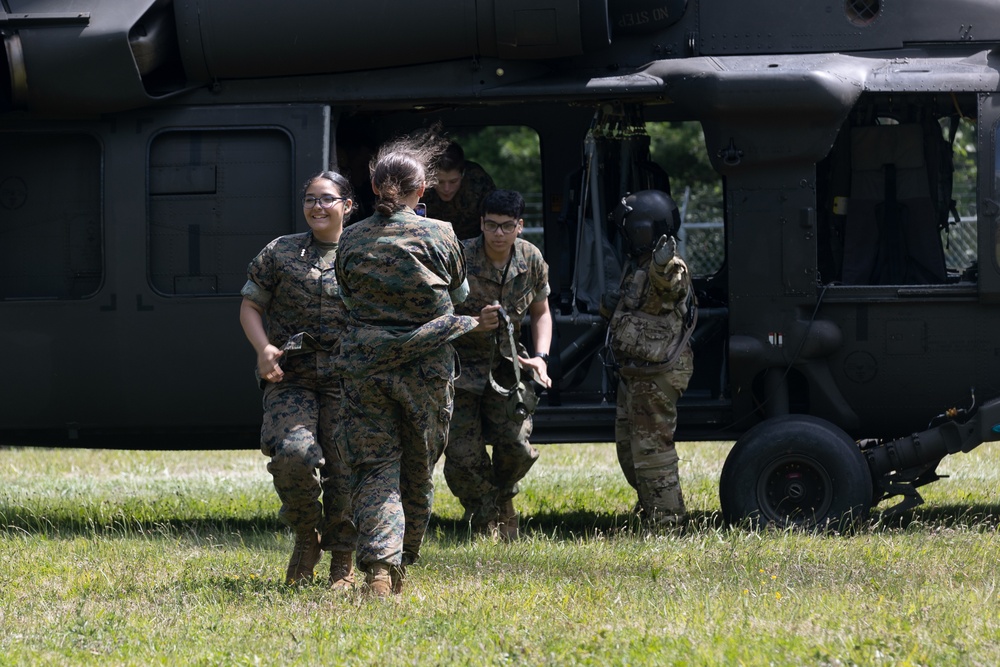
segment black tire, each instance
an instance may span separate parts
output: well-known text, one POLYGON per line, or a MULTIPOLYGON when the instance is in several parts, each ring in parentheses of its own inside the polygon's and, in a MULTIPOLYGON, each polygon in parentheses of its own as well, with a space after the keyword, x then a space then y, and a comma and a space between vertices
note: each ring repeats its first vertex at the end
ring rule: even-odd
POLYGON ((834 529, 845 529, 857 522, 867 519, 872 504, 873 488, 871 475, 867 462, 856 443, 840 428, 825 420, 805 415, 787 415, 770 419, 755 426, 738 439, 725 461, 720 480, 720 498, 723 517, 730 525, 743 523, 764 526, 834 529))

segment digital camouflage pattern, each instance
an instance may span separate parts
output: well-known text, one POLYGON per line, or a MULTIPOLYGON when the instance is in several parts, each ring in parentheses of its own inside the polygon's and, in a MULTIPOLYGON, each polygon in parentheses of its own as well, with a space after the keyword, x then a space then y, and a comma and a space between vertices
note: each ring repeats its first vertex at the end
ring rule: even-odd
POLYGON ((416 562, 431 514, 433 495, 432 473, 436 452, 446 447, 453 402, 453 388, 448 373, 453 364, 453 352, 447 344, 430 351, 425 357, 386 372, 374 372, 365 378, 344 378, 343 420, 338 434, 353 471, 352 498, 356 525, 359 535, 357 554, 359 568, 368 572, 372 564, 380 562, 398 567, 416 562))
MULTIPOLYGON (((505 269, 495 267, 485 254, 481 233, 477 238, 464 241, 463 248, 468 274, 469 295, 463 302, 455 306, 455 313, 466 315, 478 315, 483 307, 497 301, 504 307, 514 328, 514 341, 520 341, 522 322, 532 304, 546 299, 550 293, 548 281, 548 268, 539 249, 528 241, 518 238, 513 247, 514 254, 502 290, 500 283, 505 269)), ((456 388, 482 394, 488 384, 491 353, 496 332, 476 332, 456 340, 454 344, 461 360, 461 374, 456 380, 456 388)), ((494 368, 501 367, 501 358, 494 358, 494 368)), ((525 353, 524 347, 520 346, 520 352, 525 353)))
POLYGON ((267 245, 248 265, 248 279, 241 294, 261 307, 265 314, 265 327, 270 343, 281 347, 290 341, 308 341, 286 352, 279 361, 285 375, 281 383, 259 382, 264 389, 261 451, 272 459, 267 466, 282 504, 278 517, 296 533, 319 529, 324 550, 353 551, 356 540, 350 505, 349 469, 337 449, 334 437, 340 410, 340 379, 330 359, 337 353, 346 318, 330 256, 337 248, 316 244, 310 232, 279 237, 267 245))
POLYGON ((377 214, 348 227, 343 232, 336 262, 336 272, 343 300, 348 310, 348 332, 342 339, 338 370, 347 375, 363 377, 373 370, 387 370, 418 358, 432 348, 448 342, 474 328, 477 324, 472 318, 455 316, 453 301, 460 301, 468 295, 467 268, 461 246, 447 222, 417 216, 408 208, 388 218, 377 214))
POLYGON ((476 327, 476 319, 454 315, 453 302, 467 295, 466 266, 461 247, 449 223, 420 217, 407 208, 388 218, 377 214, 344 229, 336 262, 337 275, 348 313, 348 327, 342 340, 340 367, 345 371, 342 419, 336 437, 351 467, 354 516, 359 535, 357 553, 359 567, 368 572, 376 562, 402 567, 417 560, 434 499, 431 476, 435 454, 445 448, 453 401, 454 350, 448 341, 476 327))
MULTIPOLYGON (((685 509, 678 472, 678 460, 673 439, 677 421, 676 402, 687 386, 693 371, 693 354, 687 341, 674 363, 665 364, 623 355, 623 346, 615 342, 631 319, 620 315, 633 311, 660 320, 657 330, 674 341, 681 340, 689 294, 692 288, 686 265, 680 257, 674 256, 664 267, 653 263, 648 255, 637 264, 630 264, 623 282, 623 292, 610 324, 611 344, 619 370, 619 378, 616 417, 616 446, 619 462, 628 482, 637 491, 640 507, 645 517, 655 523, 673 524, 684 515, 685 509)), ((653 347, 666 350, 661 341, 655 341, 653 347)), ((630 328, 624 336, 629 337, 635 332, 630 328)))
MULTIPOLYGON (((242 295, 260 306, 268 316, 265 320, 265 328, 270 342, 280 347, 297 333, 308 332, 318 343, 322 349, 336 350, 346 323, 346 310, 339 295, 337 281, 331 263, 324 259, 324 249, 314 241, 311 231, 279 237, 267 245, 248 265, 248 280, 242 291, 242 295)), ((282 369, 289 372, 283 363, 282 369)))
POLYGON ((498 520, 500 504, 518 493, 517 482, 524 477, 537 457, 537 452, 529 443, 532 426, 531 417, 517 422, 507 417, 503 398, 488 387, 484 395, 456 389, 453 415, 449 432, 444 469, 445 478, 452 493, 460 500, 474 527, 484 527, 498 520), (486 443, 493 444, 492 459, 486 448, 486 443))
MULTIPOLYGON (((279 383, 268 383, 264 392, 264 420, 262 428, 262 452, 272 458, 266 467, 272 475, 275 489, 281 501, 279 519, 296 533, 314 528, 320 531, 322 548, 331 551, 354 551, 356 538, 350 501, 350 469, 336 447, 334 439, 341 412, 341 396, 340 389, 320 391, 296 384, 287 378, 279 383)), ((315 355, 320 363, 330 364, 329 354, 322 353, 315 355)))
MULTIPOLYGON (((529 443, 533 420, 511 421, 506 414, 506 399, 491 388, 488 381, 491 357, 496 332, 474 332, 457 339, 454 345, 459 354, 461 369, 456 382, 455 412, 452 418, 444 469, 445 477, 451 491, 460 500, 475 525, 485 525, 497 519, 497 506, 517 494, 517 485, 537 458, 537 452, 529 443), (486 449, 487 444, 492 445, 492 461, 486 449)), ((504 270, 496 268, 485 254, 482 234, 463 243, 468 269, 469 297, 455 309, 458 313, 477 314, 486 305, 498 301, 506 310, 515 330, 515 341, 520 339, 521 324, 531 304, 544 300, 549 296, 548 268, 538 248, 523 239, 516 239, 505 283, 501 286, 504 270)), ((494 377, 504 388, 514 384, 511 360, 503 358, 498 352, 493 359, 494 377)))
POLYGON ((481 203, 484 197, 497 188, 493 180, 480 164, 466 160, 461 185, 451 201, 443 202, 433 188, 427 188, 422 201, 427 205, 427 216, 449 222, 453 225, 457 237, 461 240, 471 239, 480 234, 481 203))

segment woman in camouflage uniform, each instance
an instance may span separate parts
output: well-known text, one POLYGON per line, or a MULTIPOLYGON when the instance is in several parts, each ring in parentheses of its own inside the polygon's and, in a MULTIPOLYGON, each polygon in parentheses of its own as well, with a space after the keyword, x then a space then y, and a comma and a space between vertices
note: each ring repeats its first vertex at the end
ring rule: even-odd
POLYGON ((337 172, 325 171, 307 180, 303 193, 303 213, 311 231, 283 236, 271 241, 250 263, 240 311, 240 322, 257 355, 257 377, 263 389, 264 414, 261 438, 261 451, 271 458, 267 466, 282 504, 278 517, 294 531, 295 542, 285 577, 288 584, 310 580, 324 548, 332 553, 329 584, 335 589, 346 588, 354 583, 352 554, 357 536, 351 518, 349 478, 350 472, 335 446, 334 435, 340 412, 340 380, 330 361, 339 351, 345 316, 333 266, 344 223, 353 208, 351 185, 337 172))
POLYGON ((336 437, 351 466, 355 524, 358 530, 358 567, 366 573, 366 585, 372 594, 382 597, 400 593, 405 566, 416 561, 430 515, 433 491, 431 476, 436 453, 445 446, 453 406, 455 354, 449 341, 471 330, 497 328, 496 307, 485 308, 479 318, 454 315, 454 303, 462 301, 468 293, 465 258, 450 223, 421 217, 412 211, 425 190, 428 166, 441 149, 441 140, 431 133, 421 137, 402 139, 381 148, 371 165, 372 187, 377 197, 376 214, 344 230, 335 269, 349 317, 339 362, 343 372, 343 418, 336 437))

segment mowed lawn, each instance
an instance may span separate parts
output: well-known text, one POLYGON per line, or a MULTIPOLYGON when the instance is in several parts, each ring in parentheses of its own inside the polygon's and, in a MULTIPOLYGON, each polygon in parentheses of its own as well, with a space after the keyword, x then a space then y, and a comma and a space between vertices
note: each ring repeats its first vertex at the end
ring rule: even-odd
POLYGON ((525 539, 509 544, 471 536, 460 522, 461 510, 438 470, 434 520, 419 564, 411 568, 402 597, 392 601, 371 600, 359 594, 334 595, 320 583, 300 589, 285 587, 282 579, 292 537, 275 519, 278 505, 262 455, 254 451, 160 452, 0 448, 0 664, 391 665, 1000 665, 1000 498, 1000 444, 946 459, 938 471, 951 477, 921 489, 927 504, 890 523, 876 511, 871 524, 850 535, 729 529, 720 521, 717 481, 730 443, 680 443, 681 475, 692 520, 683 532, 648 533, 628 517, 635 498, 617 466, 613 445, 545 445, 517 500, 524 514, 525 539))

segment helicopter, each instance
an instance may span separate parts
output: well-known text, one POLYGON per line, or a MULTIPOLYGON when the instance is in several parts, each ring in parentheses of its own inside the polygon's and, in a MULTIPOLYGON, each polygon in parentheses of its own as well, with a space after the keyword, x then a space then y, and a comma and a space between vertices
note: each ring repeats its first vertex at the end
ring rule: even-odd
MULTIPOLYGON (((694 377, 679 403, 678 440, 733 440, 718 486, 725 520, 812 527, 855 521, 886 500, 894 513, 915 507, 944 457, 1000 439, 1000 159, 996 130, 1000 115, 1000 7, 981 1, 833 0, 775 4, 756 0, 454 0, 436 3, 298 2, 279 6, 254 0, 1 0, 0 19, 0 331, 7 381, 0 414, 0 445, 192 449, 257 447, 261 399, 237 316, 247 263, 271 238, 303 230, 296 189, 307 177, 328 167, 349 171, 357 192, 366 190, 365 156, 383 141, 433 123, 467 133, 496 128, 528 128, 537 139, 537 212, 531 225, 549 266, 554 330, 551 389, 542 394, 535 418, 534 443, 613 441, 614 379, 602 362, 607 327, 596 305, 621 271, 621 245, 608 214, 627 193, 655 187, 681 199, 676 166, 651 159, 649 127, 694 123, 704 137, 700 152, 718 181, 717 261, 694 271, 699 304, 694 377)), ((685 215, 687 257, 696 251, 698 222, 685 215)))

